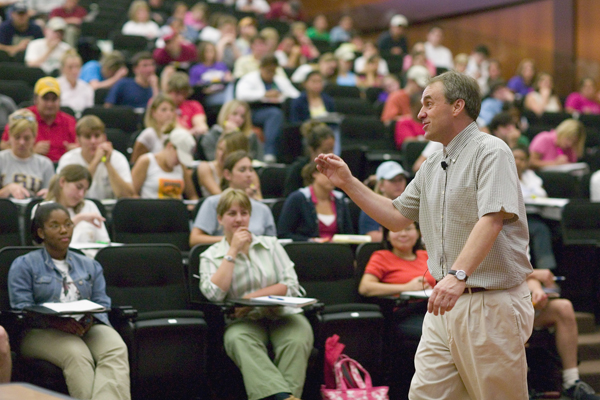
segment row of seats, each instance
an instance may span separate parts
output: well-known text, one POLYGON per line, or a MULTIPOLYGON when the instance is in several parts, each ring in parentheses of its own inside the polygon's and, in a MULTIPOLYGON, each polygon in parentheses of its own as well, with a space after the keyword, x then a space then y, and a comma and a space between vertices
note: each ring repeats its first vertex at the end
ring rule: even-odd
MULTIPOLYGON (((199 254, 209 246, 197 246, 191 251, 189 267, 184 266, 179 250, 175 246, 165 244, 113 246, 100 250, 95 258, 103 267, 107 285, 106 290, 112 301, 114 313, 126 311, 125 321, 113 315, 112 321, 129 346, 133 398, 208 398, 208 391, 218 398, 243 398, 243 393, 226 393, 235 387, 242 388, 239 373, 226 356, 222 347, 222 336, 224 325, 224 313, 231 305, 216 305, 205 301, 198 288, 199 254), (221 387, 214 382, 228 381, 228 387, 221 387), (123 306, 132 306, 135 312, 123 306)), ((307 297, 317 297, 321 303, 309 315, 315 335, 315 346, 303 398, 316 400, 322 376, 323 354, 325 338, 337 333, 345 345, 345 353, 359 360, 376 378, 376 384, 383 384, 386 363, 393 359, 384 359, 384 354, 392 355, 388 349, 384 349, 385 343, 400 344, 395 340, 384 340, 385 311, 378 305, 366 303, 358 296, 357 283, 365 262, 356 271, 354 252, 350 246, 341 244, 291 243, 284 247, 295 264, 300 284, 307 290, 307 297)), ((2 311, 9 308, 6 284, 7 271, 14 258, 35 248, 29 247, 8 247, 0 250, 0 306, 2 311)), ((46 386, 61 380, 56 378, 50 379, 52 367, 45 364, 44 374, 29 360, 17 358, 15 368, 18 377, 46 386)), ((373 250, 380 248, 378 244, 370 244, 357 250, 358 260, 367 260, 373 250)), ((64 385, 51 388, 65 391, 64 385)))

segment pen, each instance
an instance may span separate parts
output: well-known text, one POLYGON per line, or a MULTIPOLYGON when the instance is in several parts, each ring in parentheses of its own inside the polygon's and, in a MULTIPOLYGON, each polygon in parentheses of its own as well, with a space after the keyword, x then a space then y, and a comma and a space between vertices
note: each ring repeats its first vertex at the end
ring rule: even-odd
POLYGON ((555 281, 564 281, 567 279, 563 276, 556 276, 552 279, 555 281))
POLYGON ((272 296, 269 295, 268 298, 277 300, 281 301, 285 301, 285 299, 280 297, 272 296))

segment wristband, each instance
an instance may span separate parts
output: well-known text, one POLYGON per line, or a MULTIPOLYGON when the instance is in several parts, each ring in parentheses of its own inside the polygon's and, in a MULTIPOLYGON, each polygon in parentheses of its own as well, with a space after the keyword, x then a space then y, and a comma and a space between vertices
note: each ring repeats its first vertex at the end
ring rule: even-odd
POLYGON ((107 157, 106 156, 102 156, 101 161, 101 162, 106 163, 107 159, 107 157))

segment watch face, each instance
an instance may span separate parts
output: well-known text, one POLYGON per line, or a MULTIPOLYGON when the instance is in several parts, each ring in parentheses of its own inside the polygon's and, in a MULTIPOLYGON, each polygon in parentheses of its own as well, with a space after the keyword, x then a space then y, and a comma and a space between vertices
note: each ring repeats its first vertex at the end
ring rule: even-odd
POLYGON ((460 270, 456 272, 456 277, 460 280, 465 280, 466 278, 467 277, 465 272, 461 270, 460 270))

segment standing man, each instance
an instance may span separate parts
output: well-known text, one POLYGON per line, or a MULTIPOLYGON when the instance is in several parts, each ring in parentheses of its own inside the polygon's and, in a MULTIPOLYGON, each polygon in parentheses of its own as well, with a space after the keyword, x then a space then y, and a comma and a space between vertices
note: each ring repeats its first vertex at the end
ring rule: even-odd
POLYGON ((524 346, 532 331, 534 312, 526 279, 532 271, 526 252, 529 240, 523 201, 513 156, 507 145, 499 139, 479 131, 475 123, 480 107, 479 89, 475 80, 460 73, 448 72, 431 79, 424 91, 419 119, 423 120, 426 139, 442 143, 444 148, 428 157, 402 195, 393 201, 377 195, 352 176, 346 164, 337 156, 330 154, 317 156, 319 170, 344 191, 370 216, 393 231, 399 231, 414 221, 419 221, 429 254, 428 268, 437 282, 429 301, 421 340, 415 358, 415 373, 411 385, 409 399, 499 399, 528 400, 526 359, 524 346))

